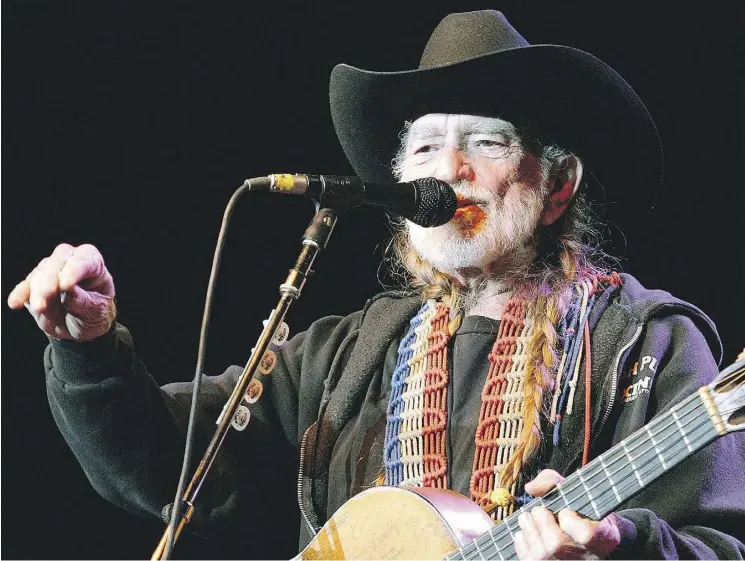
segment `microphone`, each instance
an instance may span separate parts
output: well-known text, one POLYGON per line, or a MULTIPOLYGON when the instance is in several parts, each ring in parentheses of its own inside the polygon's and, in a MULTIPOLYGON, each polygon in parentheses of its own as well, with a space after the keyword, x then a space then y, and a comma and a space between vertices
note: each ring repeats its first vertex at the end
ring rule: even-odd
POLYGON ((380 184, 364 182, 359 178, 354 176, 287 174, 274 174, 268 176, 270 181, 270 191, 286 194, 304 195, 312 199, 320 206, 342 211, 363 206, 378 208, 401 216, 423 227, 433 227, 445 224, 454 216, 457 205, 457 198, 452 188, 445 182, 429 177, 407 182, 392 184, 380 184))

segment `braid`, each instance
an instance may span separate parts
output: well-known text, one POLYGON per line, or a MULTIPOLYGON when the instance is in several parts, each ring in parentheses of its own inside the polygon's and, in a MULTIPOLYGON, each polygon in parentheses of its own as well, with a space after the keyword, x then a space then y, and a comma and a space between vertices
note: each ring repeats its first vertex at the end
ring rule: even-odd
POLYGON ((553 380, 553 369, 557 361, 557 338, 556 326, 562 314, 562 304, 559 292, 552 292, 547 295, 543 294, 539 296, 531 314, 534 325, 533 333, 528 342, 527 351, 528 360, 526 364, 524 383, 524 399, 522 415, 522 431, 515 452, 502 471, 500 485, 508 489, 518 479, 521 469, 538 450, 541 444, 541 416, 544 410, 544 393, 550 391, 553 380))

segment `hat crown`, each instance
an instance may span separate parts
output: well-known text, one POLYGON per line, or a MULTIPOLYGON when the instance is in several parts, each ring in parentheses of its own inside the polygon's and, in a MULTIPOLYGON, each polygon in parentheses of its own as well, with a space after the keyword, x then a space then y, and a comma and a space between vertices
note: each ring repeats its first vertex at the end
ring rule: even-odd
POLYGON ((417 69, 388 72, 366 70, 343 64, 334 67, 329 86, 330 109, 337 135, 355 172, 364 182, 385 183, 396 181, 390 164, 400 147, 400 132, 405 123, 428 113, 465 114, 499 117, 519 126, 527 126, 535 137, 574 152, 583 159, 586 177, 596 177, 595 188, 590 197, 621 208, 639 208, 653 203, 659 193, 663 164, 659 134, 644 104, 628 83, 609 66, 595 56, 576 48, 552 44, 529 44, 496 9, 452 14, 443 18, 430 35, 417 69), (624 173, 619 173, 619 160, 623 163, 624 173))
POLYGON ((460 62, 493 52, 528 46, 528 42, 507 20, 501 12, 494 10, 482 10, 476 11, 450 14, 441 20, 430 36, 420 61, 419 69, 430 68, 460 62))

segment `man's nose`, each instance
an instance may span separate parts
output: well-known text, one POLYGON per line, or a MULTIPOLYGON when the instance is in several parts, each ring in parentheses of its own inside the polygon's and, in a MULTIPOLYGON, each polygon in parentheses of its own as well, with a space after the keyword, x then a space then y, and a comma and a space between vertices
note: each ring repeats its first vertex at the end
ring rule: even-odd
POLYGON ((448 146, 441 149, 439 154, 434 177, 448 183, 453 183, 460 180, 465 180, 472 181, 474 178, 474 173, 469 157, 460 148, 448 146))

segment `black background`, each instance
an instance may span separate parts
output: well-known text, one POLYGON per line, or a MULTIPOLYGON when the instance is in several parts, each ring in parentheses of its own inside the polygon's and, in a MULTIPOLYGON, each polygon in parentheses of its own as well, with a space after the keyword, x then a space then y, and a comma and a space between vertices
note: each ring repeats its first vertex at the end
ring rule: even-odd
MULTIPOLYGON (((745 343, 743 320, 745 183, 743 176, 745 137, 745 4, 739 1, 698 3, 694 11, 677 2, 551 3, 516 1, 430 3, 383 2, 292 5, 281 2, 61 2, 32 0, 3 2, 3 279, 4 295, 61 241, 98 245, 116 281, 121 322, 131 329, 141 356, 159 382, 192 378, 209 269, 225 203, 244 178, 279 172, 352 174, 335 137, 328 110, 328 73, 338 61, 381 71, 414 68, 431 29, 449 11, 500 8, 531 43, 564 43, 592 52, 618 70, 645 100, 660 129, 666 153, 665 195, 655 215, 629 218, 636 228, 626 247, 615 248, 624 258, 623 266, 648 286, 660 287, 705 309, 718 325, 729 364, 745 343)), ((3 311, 3 558, 148 558, 162 533, 160 521, 143 521, 112 506, 96 495, 54 426, 46 401, 41 357, 46 340, 25 312, 3 311)), ((300 248, 299 240, 314 211, 308 200, 258 194, 243 199, 236 211, 223 260, 207 352, 207 370, 216 374, 229 364, 243 364, 300 248)), ((350 313, 378 290, 377 271, 386 226, 382 213, 361 209, 343 215, 302 296, 287 318, 294 333, 321 315, 350 313)), ((175 553, 178 558, 223 557, 240 553, 184 537, 175 553)))

